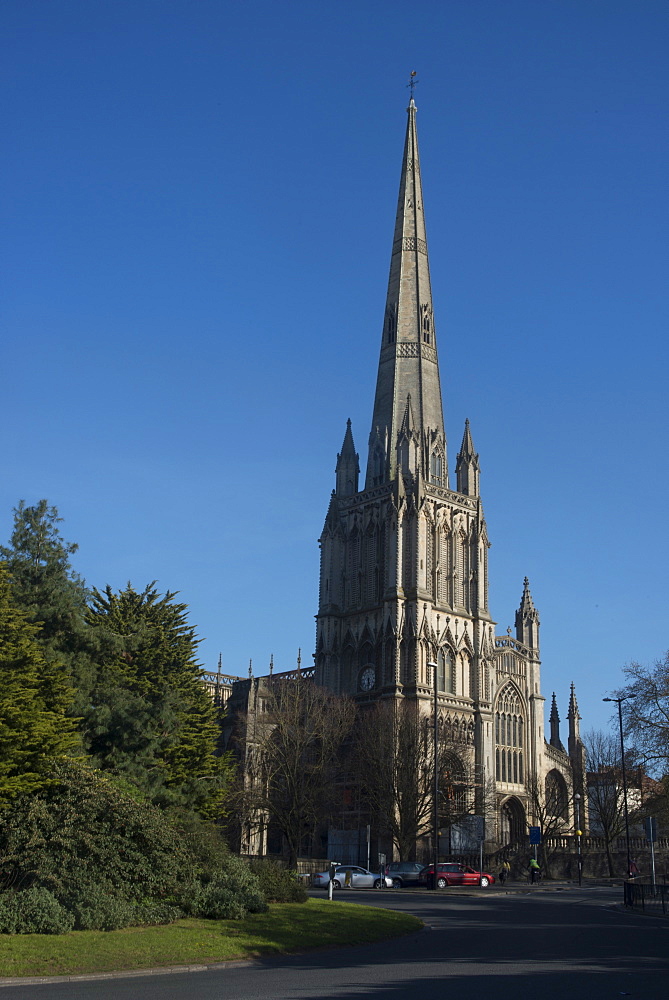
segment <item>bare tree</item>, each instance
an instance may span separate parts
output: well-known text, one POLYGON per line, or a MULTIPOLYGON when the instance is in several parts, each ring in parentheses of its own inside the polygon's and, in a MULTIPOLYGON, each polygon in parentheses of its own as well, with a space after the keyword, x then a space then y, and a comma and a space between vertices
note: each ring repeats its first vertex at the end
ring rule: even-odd
MULTIPOLYGON (((389 831, 400 860, 415 860, 417 840, 432 832, 434 820, 434 773, 435 759, 433 718, 421 714, 416 703, 388 701, 379 703, 362 711, 353 741, 351 766, 359 781, 361 794, 379 825, 389 831)), ((454 823, 464 815, 473 811, 473 787, 467 764, 471 749, 466 742, 455 738, 445 727, 440 726, 437 748, 437 764, 439 776, 440 825, 454 823)))
POLYGON ((661 832, 665 835, 669 828, 669 776, 665 775, 659 782, 647 778, 639 783, 643 786, 645 785, 647 790, 642 802, 641 814, 638 818, 654 817, 657 821, 661 832))
MULTIPOLYGON (((615 873, 612 852, 614 841, 625 831, 625 822, 619 738, 612 733, 594 730, 584 734, 583 743, 585 748, 590 826, 591 832, 602 837, 605 845, 609 874, 612 878, 615 873)), ((629 814, 632 821, 636 816, 636 810, 629 814)))
POLYGON ((669 651, 662 660, 657 661, 652 668, 646 668, 634 662, 623 670, 628 684, 617 694, 625 699, 622 705, 627 740, 643 764, 650 769, 666 774, 669 769, 669 651))
POLYGON ((550 877, 552 859, 558 848, 551 846, 551 840, 563 834, 568 827, 569 817, 569 803, 567 786, 562 777, 551 770, 542 782, 535 773, 529 778, 527 785, 534 825, 541 827, 541 854, 546 875, 550 877))
POLYGON ((246 806, 249 813, 263 816, 281 831, 287 844, 289 865, 294 867, 305 836, 312 836, 317 826, 331 815, 342 771, 342 749, 352 727, 355 715, 354 705, 349 699, 334 695, 314 684, 312 680, 297 673, 286 679, 275 677, 269 682, 262 706, 264 710, 255 719, 252 731, 247 731, 246 806))

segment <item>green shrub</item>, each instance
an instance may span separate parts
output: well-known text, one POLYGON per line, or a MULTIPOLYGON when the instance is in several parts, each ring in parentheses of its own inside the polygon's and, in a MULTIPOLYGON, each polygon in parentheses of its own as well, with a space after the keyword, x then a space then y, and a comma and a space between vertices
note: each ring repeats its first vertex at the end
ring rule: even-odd
MULTIPOLYGON (((181 811, 169 814, 126 793, 112 778, 76 760, 55 761, 50 785, 38 793, 17 798, 0 816, 0 860, 4 869, 12 874, 12 885, 38 887, 54 911, 46 922, 58 931, 71 929, 110 930, 127 926, 171 922, 185 913, 212 918, 240 918, 249 913, 264 912, 268 906, 259 880, 239 857, 230 854, 218 829, 181 811)), ((0 893, 0 929, 20 934, 23 926, 8 892, 0 893)), ((14 896, 23 895, 27 904, 27 890, 15 891, 14 896)))
POLYGON ((134 926, 140 926, 164 924, 172 923, 184 916, 184 911, 177 907, 164 902, 148 900, 150 901, 135 903, 132 924, 134 926))
POLYGON ((214 823, 203 820, 196 814, 179 809, 173 809, 168 812, 169 820, 176 831, 182 846, 194 860, 191 873, 195 873, 205 881, 210 880, 231 855, 221 827, 214 823))
POLYGON ((299 878, 297 872, 283 867, 279 862, 268 859, 251 860, 249 865, 251 872, 258 877, 263 894, 268 902, 307 902, 308 896, 304 884, 299 878))
POLYGON ((82 897, 81 887, 87 888, 99 883, 112 894, 129 900, 170 897, 185 883, 198 876, 198 867, 191 852, 184 846, 175 828, 160 809, 147 803, 134 801, 102 773, 75 761, 60 760, 54 766, 51 786, 37 794, 23 797, 4 812, 0 826, 0 854, 3 864, 21 873, 30 874, 63 902, 70 897, 82 897))
POLYGON ((188 901, 184 900, 184 906, 192 915, 212 919, 243 919, 247 913, 261 913, 267 911, 268 905, 257 877, 251 871, 248 864, 234 855, 229 855, 223 862, 213 879, 201 887, 188 901))
POLYGON ((75 930, 98 930, 109 931, 131 926, 136 926, 171 923, 183 916, 183 912, 179 908, 155 901, 135 902, 104 894, 97 892, 95 898, 87 901, 81 900, 74 902, 71 911, 76 919, 75 930))
POLYGON ((70 883, 67 894, 61 900, 75 920, 75 930, 115 930, 132 924, 133 903, 122 895, 118 894, 111 885, 83 879, 77 884, 70 883))
POLYGON ((51 892, 41 886, 34 886, 23 891, 3 893, 0 897, 0 932, 14 934, 60 934, 70 932, 74 926, 74 916, 61 905, 51 892))
POLYGON ((207 919, 221 919, 242 920, 247 915, 247 911, 238 894, 222 883, 216 882, 201 888, 193 901, 193 915, 207 919))

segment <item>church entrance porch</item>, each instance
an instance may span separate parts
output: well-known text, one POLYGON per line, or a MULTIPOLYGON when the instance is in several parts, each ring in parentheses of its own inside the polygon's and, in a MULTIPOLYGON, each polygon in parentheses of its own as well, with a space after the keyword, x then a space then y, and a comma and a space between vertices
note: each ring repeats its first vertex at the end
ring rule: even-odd
POLYGON ((524 807, 517 797, 510 797, 501 805, 499 824, 500 833, 499 840, 500 845, 507 846, 513 844, 524 843, 527 835, 527 821, 524 807))

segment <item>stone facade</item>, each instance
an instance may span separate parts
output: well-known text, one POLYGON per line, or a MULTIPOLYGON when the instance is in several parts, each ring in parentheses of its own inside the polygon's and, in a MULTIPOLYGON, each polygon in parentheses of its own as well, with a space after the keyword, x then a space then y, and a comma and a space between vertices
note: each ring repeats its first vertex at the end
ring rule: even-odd
POLYGON ((416 107, 410 101, 364 489, 360 489, 360 469, 349 420, 336 466, 336 481, 321 537, 320 589, 315 660, 317 682, 339 694, 353 696, 362 706, 382 700, 410 701, 427 717, 432 715, 436 689, 440 725, 461 733, 462 769, 477 776, 471 795, 472 812, 485 817, 487 850, 520 841, 556 802, 559 813, 552 823, 555 832, 574 829, 573 795, 583 791, 583 756, 575 695, 572 687, 567 750, 561 745, 556 707, 551 719, 551 741, 545 741, 538 616, 526 578, 515 622, 515 634, 497 635, 489 606, 488 577, 489 539, 480 491, 480 465, 467 420, 456 462, 454 490, 450 487, 416 128, 416 107))

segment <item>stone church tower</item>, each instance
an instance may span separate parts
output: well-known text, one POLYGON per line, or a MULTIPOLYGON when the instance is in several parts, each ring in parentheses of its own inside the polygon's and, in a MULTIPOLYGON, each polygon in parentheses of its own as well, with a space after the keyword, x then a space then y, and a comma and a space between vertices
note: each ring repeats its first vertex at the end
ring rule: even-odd
POLYGON ((504 845, 525 834, 535 815, 531 786, 543 788, 548 770, 559 773, 567 797, 571 788, 569 754, 561 747, 551 747, 551 760, 545 759, 539 651, 539 619, 526 578, 515 622, 515 635, 496 636, 488 602, 488 536, 480 490, 480 465, 467 420, 455 464, 455 487, 450 486, 416 126, 416 105, 410 100, 376 388, 364 485, 349 420, 336 466, 336 487, 332 494, 321 539, 320 603, 317 617, 316 682, 365 704, 381 699, 410 699, 426 716, 432 713, 435 681, 430 663, 435 663, 440 724, 459 736, 469 773, 476 776, 471 812, 486 815, 486 841, 504 845))

